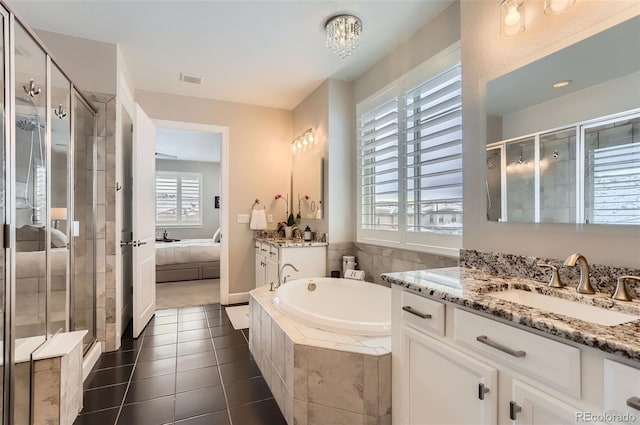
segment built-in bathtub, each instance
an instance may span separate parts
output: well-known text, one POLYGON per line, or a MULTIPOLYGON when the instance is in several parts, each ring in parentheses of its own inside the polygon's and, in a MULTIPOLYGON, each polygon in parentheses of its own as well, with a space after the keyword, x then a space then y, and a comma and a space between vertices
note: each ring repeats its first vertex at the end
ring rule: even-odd
POLYGON ((268 285, 250 291, 250 349, 289 425, 337 424, 391 424, 391 349, 389 331, 391 301, 388 288, 363 282, 321 278, 305 278, 285 283, 276 293, 269 291, 268 285), (362 335, 362 333, 378 332, 387 335, 362 335), (359 318, 352 314, 357 311, 364 313, 359 318), (353 328, 360 325, 360 331, 353 328))
POLYGON ((370 336, 388 336, 391 332, 391 290, 384 286, 348 279, 324 278, 304 278, 291 281, 278 288, 275 295, 274 302, 279 309, 288 316, 310 326, 342 334, 370 336))

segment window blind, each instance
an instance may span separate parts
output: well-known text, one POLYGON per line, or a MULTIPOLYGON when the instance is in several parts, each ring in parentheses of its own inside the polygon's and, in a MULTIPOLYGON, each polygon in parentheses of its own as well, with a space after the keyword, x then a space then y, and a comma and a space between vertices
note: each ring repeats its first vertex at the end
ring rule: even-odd
POLYGON ((359 176, 361 187, 361 229, 397 231, 398 227, 399 207, 398 192, 399 174, 398 101, 396 97, 360 115, 359 125, 360 153, 359 176))
POLYGON ((406 202, 406 230, 410 232, 429 232, 445 234, 462 234, 462 115, 461 66, 457 65, 410 90, 405 93, 405 124, 403 134, 406 156, 405 196, 406 202))
POLYGON ((187 177, 183 176, 181 179, 180 191, 181 205, 181 223, 199 223, 201 220, 201 209, 200 205, 201 195, 200 190, 201 184, 200 177, 187 177))
POLYGON ((178 178, 176 174, 172 176, 160 174, 156 176, 156 222, 174 223, 178 223, 178 178))

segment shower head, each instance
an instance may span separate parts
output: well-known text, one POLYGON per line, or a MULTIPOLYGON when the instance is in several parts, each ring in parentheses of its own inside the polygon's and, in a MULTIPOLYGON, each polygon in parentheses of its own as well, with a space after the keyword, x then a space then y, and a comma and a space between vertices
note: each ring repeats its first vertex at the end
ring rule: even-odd
POLYGON ((36 121, 34 120, 21 119, 16 121, 16 125, 18 128, 23 130, 32 132, 33 131, 37 128, 45 128, 36 121))

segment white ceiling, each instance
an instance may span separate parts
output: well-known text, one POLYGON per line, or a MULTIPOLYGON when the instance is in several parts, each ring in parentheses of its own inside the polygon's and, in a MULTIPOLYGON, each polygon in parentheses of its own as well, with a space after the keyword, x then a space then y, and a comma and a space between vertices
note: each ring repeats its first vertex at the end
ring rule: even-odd
POLYGON ((205 133, 184 130, 161 128, 156 128, 156 159, 161 159, 208 162, 220 162, 221 137, 219 134, 205 133))
POLYGON ((409 0, 305 1, 295 0, 221 1, 217 0, 129 1, 94 0, 88 1, 48 0, 9 0, 9 4, 30 27, 106 42, 119 43, 137 89, 224 100, 289 109, 293 108, 328 77, 346 80, 354 80, 452 2, 448 0, 409 0), (356 14, 363 21, 363 40, 360 49, 347 60, 342 60, 325 46, 324 24, 329 17, 346 12, 356 14), (178 81, 181 72, 204 76, 204 83, 200 86, 178 81))

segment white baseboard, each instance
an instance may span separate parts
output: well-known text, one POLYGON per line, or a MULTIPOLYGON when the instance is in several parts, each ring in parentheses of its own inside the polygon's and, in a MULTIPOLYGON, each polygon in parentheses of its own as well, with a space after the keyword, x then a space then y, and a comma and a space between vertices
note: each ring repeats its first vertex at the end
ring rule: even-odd
POLYGON ((91 371, 97 362, 102 352, 102 344, 99 342, 95 342, 91 348, 84 357, 83 362, 83 381, 85 381, 91 371))
POLYGON ((228 298, 229 304, 245 303, 249 301, 249 292, 244 292, 240 293, 232 293, 228 294, 228 298))

